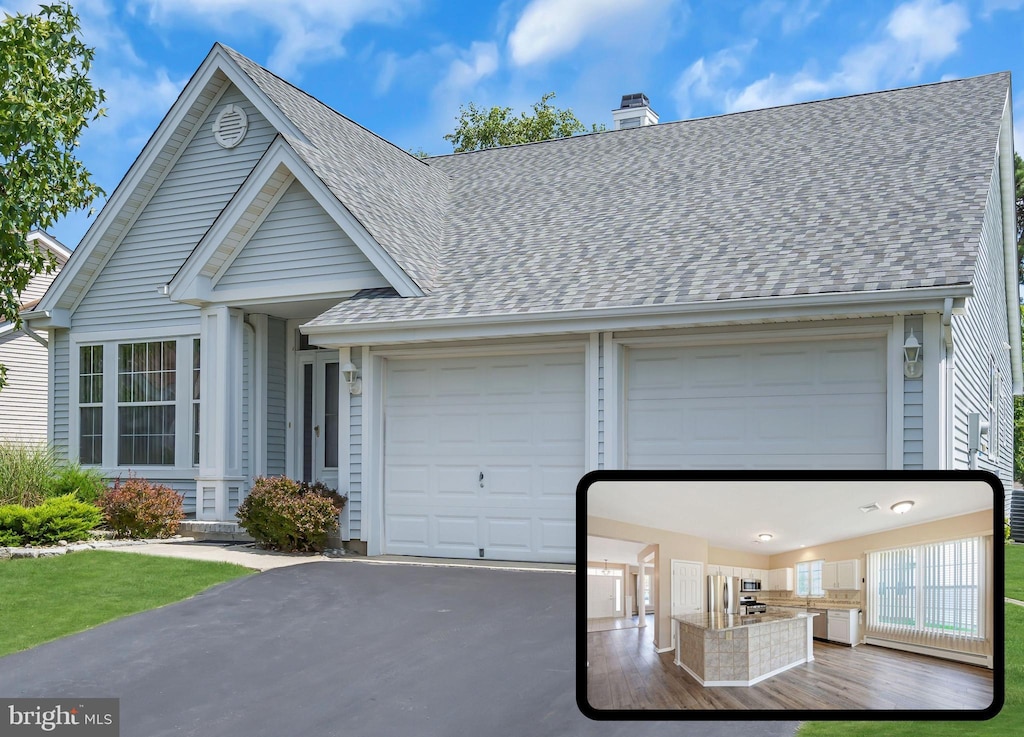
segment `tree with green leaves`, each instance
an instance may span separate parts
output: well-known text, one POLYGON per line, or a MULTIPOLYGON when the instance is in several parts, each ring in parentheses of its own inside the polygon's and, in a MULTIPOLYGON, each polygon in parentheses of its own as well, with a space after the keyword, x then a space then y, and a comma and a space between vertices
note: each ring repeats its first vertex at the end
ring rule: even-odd
MULTIPOLYGON (((457 119, 458 125, 454 132, 443 137, 452 143, 454 153, 568 137, 588 130, 569 108, 559 110, 549 102, 556 96, 553 91, 541 96, 540 101, 532 105, 533 115, 523 112, 518 116, 513 116, 511 107, 492 106, 488 111, 471 102, 465 106, 460 106, 460 113, 457 119)), ((605 130, 604 125, 593 124, 590 132, 605 130)))
MULTIPOLYGON (((7 15, 0 23, 0 321, 10 321, 20 328, 20 294, 37 273, 51 273, 56 266, 51 255, 26 242, 26 236, 34 229, 46 229, 67 213, 88 206, 104 192, 92 182, 90 173, 74 155, 82 130, 103 114, 104 91, 94 88, 88 75, 95 52, 80 39, 80 21, 68 2, 42 6, 37 14, 7 15)), ((5 368, 0 365, 0 388, 4 384, 5 368)))

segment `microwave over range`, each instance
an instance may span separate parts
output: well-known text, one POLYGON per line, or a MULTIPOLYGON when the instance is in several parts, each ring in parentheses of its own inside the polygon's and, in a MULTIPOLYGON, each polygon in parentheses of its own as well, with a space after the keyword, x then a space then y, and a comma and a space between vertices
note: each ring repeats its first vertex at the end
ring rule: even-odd
POLYGON ((761 591, 761 581, 758 579, 740 579, 740 588, 741 592, 757 592, 761 591))

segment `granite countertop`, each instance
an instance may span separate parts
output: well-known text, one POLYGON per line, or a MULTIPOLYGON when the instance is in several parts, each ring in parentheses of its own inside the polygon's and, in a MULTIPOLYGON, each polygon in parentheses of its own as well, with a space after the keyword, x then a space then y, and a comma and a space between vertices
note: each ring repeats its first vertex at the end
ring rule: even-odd
MULTIPOLYGON (((863 608, 861 602, 854 600, 815 599, 810 602, 810 608, 815 609, 831 609, 854 610, 863 608)), ((807 605, 804 600, 793 600, 763 599, 758 601, 773 607, 787 607, 805 609, 807 605)))
POLYGON ((673 620, 703 629, 717 631, 764 625, 817 616, 803 612, 771 612, 764 614, 746 615, 704 612, 688 615, 682 615, 672 616, 673 620))

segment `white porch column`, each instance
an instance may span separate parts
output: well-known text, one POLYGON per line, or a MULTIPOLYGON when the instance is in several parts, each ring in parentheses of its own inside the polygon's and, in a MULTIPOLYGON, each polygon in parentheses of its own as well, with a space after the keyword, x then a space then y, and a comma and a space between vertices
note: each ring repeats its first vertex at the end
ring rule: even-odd
POLYGON ((238 498, 244 481, 241 465, 241 442, 243 367, 243 311, 238 309, 216 306, 201 309, 200 436, 200 466, 197 481, 196 517, 200 520, 229 521, 229 495, 233 492, 238 498))

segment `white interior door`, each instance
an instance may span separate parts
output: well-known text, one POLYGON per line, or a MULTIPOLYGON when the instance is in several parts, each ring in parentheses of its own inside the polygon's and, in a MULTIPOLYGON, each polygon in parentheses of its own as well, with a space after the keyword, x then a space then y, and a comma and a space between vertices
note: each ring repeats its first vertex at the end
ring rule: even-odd
POLYGON ((301 434, 300 455, 301 480, 313 482, 321 481, 332 489, 338 489, 339 441, 339 426, 341 390, 338 354, 332 351, 316 351, 300 357, 301 434))
POLYGON ((703 611, 703 584, 704 580, 703 565, 699 562, 671 560, 671 584, 672 588, 671 607, 672 616, 698 613, 703 611))
POLYGON ((610 618, 616 616, 615 587, 616 578, 609 576, 587 575, 588 604, 587 615, 589 619, 600 618, 610 618))

